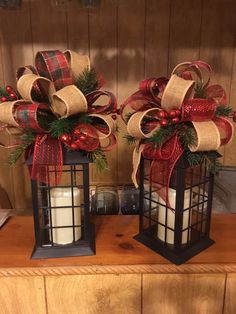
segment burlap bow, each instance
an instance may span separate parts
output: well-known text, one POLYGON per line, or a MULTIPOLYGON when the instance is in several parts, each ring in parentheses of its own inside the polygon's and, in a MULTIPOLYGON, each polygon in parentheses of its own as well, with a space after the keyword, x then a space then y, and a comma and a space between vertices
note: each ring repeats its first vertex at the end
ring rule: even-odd
MULTIPOLYGON (((85 140, 79 148, 87 151, 91 151, 100 146, 100 141, 106 139, 106 145, 100 148, 106 151, 112 149, 116 141, 114 134, 116 127, 115 123, 110 114, 116 111, 116 99, 112 93, 105 91, 96 90, 90 94, 84 95, 74 84, 75 80, 82 74, 85 69, 90 69, 90 62, 88 56, 82 56, 72 51, 68 50, 63 53, 58 50, 53 51, 42 51, 37 53, 35 59, 35 67, 31 66, 20 67, 17 71, 17 91, 23 99, 12 101, 6 101, 0 105, 0 120, 8 126, 12 126, 19 129, 30 130, 37 134, 34 147, 34 160, 32 172, 32 178, 37 179, 43 182, 47 180, 40 170, 38 165, 45 164, 56 164, 60 169, 62 164, 62 152, 61 141, 52 137, 49 133, 49 129, 41 127, 37 119, 37 114, 38 110, 44 111, 46 116, 52 114, 57 120, 81 113, 86 113, 92 119, 93 123, 89 125, 78 124, 77 130, 85 132, 85 140), (94 103, 100 96, 104 96, 108 97, 108 103, 102 106, 94 105, 94 103), (96 142, 96 146, 91 146, 91 139, 96 142)), ((54 181, 58 182, 61 178, 59 177, 54 181)), ((73 149, 73 145, 70 145, 70 149, 73 149)))

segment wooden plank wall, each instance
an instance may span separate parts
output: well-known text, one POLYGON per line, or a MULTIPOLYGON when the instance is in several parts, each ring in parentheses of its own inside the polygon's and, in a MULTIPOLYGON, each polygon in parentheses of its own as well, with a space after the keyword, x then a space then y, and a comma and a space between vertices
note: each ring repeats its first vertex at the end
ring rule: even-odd
MULTIPOLYGON (((59 8, 50 4, 54 1, 40 0, 23 0, 22 9, 15 11, 0 10, 0 84, 15 84, 15 69, 20 66, 33 63, 34 55, 38 50, 55 49, 72 49, 89 55, 94 66, 105 75, 106 83, 106 88, 114 92, 118 98, 119 105, 132 93, 137 89, 139 81, 145 77, 170 75, 172 69, 178 62, 200 59, 210 63, 214 71, 214 76, 212 82, 217 82, 223 85, 228 94, 229 103, 236 108, 236 59, 235 40, 236 20, 234 16, 236 9, 236 0, 101 0, 100 8, 93 10, 87 10, 80 5, 78 0, 71 0, 67 8, 59 8)), ((110 170, 100 174, 93 168, 91 172, 91 183, 105 185, 120 185, 130 182, 131 162, 131 154, 132 148, 128 148, 123 138, 125 127, 119 120, 120 133, 118 147, 108 155, 110 170)), ((19 211, 31 207, 31 202, 28 173, 22 161, 10 169, 5 163, 6 151, 2 150, 0 160, 1 166, 0 183, 7 191, 14 207, 19 211)), ((222 150, 224 154, 224 163, 228 165, 236 165, 235 149, 236 143, 236 136, 232 143, 222 150)), ((14 143, 14 139, 2 133, 0 139, 6 143, 14 143)))

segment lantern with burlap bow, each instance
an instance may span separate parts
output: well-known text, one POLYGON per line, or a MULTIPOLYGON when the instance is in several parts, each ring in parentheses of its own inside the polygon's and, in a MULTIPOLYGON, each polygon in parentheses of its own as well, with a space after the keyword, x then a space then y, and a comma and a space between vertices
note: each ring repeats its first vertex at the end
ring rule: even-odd
POLYGON ((177 264, 182 263, 200 251, 213 243, 209 236, 213 186, 213 173, 217 166, 220 155, 216 150, 222 145, 226 145, 233 137, 233 126, 228 118, 236 116, 230 107, 226 105, 226 93, 220 85, 210 85, 211 69, 209 65, 201 61, 182 63, 174 69, 169 80, 165 77, 148 79, 141 82, 139 90, 128 98, 122 106, 121 114, 127 125, 127 139, 136 143, 133 155, 133 165, 132 180, 137 187, 137 173, 139 169, 140 203, 140 232, 135 238, 177 264))
POLYGON ((25 152, 32 180, 32 192, 34 216, 36 245, 33 253, 33 258, 39 258, 94 254, 95 250, 93 227, 90 222, 89 205, 89 162, 94 161, 103 166, 106 160, 104 152, 112 149, 116 142, 115 132, 116 128, 115 121, 117 104, 114 95, 107 91, 100 91, 101 82, 93 69, 90 69, 89 57, 80 55, 72 51, 63 52, 56 50, 37 52, 35 60, 35 67, 31 66, 20 67, 17 71, 17 92, 8 87, 15 99, 10 100, 5 97, 0 105, 0 121, 5 124, 2 127, 19 136, 19 142, 15 145, 16 149, 10 156, 12 162, 25 152), (99 105, 97 100, 102 96, 103 105, 99 105), (104 98, 109 99, 104 106, 104 98))

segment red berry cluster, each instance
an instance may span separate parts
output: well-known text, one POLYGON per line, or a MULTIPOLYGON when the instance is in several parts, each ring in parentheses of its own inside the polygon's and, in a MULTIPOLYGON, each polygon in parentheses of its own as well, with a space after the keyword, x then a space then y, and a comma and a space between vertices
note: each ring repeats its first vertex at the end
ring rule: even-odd
POLYGON ((236 124, 236 111, 234 111, 233 114, 233 122, 235 122, 236 124))
POLYGON ((169 123, 176 124, 180 122, 181 111, 178 109, 173 109, 168 112, 164 110, 159 111, 158 116, 160 118, 160 122, 161 126, 166 127, 169 123))
POLYGON ((5 90, 7 94, 6 96, 2 96, 0 99, 1 102, 12 101, 17 99, 17 96, 14 90, 11 86, 7 86, 6 85, 5 90))

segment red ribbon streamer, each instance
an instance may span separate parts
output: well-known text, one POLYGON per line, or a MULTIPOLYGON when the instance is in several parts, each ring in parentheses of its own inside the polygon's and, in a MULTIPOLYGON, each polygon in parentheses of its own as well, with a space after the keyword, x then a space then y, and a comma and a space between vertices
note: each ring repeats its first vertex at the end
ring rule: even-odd
POLYGON ((53 138, 48 135, 44 134, 45 135, 37 135, 34 146, 33 158, 31 174, 31 178, 47 184, 51 186, 56 185, 60 182, 62 171, 63 159, 62 148, 60 140, 53 138))

